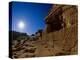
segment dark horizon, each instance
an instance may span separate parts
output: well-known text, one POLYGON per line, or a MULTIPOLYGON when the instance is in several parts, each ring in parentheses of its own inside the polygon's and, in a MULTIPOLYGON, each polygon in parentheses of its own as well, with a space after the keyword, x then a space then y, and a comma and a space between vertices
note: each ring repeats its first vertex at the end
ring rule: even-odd
POLYGON ((44 19, 48 14, 48 13, 50 10, 53 4, 37 3, 31 3, 27 2, 29 3, 25 2, 27 3, 23 2, 11 2, 12 4, 11 8, 12 6, 12 19, 9 20, 12 20, 12 29, 10 30, 14 31, 26 33, 29 35, 34 34, 36 32, 38 31, 36 30, 43 29, 43 31, 45 27, 45 23, 44 19), (20 21, 22 21, 24 25, 24 28, 23 29, 19 29, 19 26, 18 25, 20 21))

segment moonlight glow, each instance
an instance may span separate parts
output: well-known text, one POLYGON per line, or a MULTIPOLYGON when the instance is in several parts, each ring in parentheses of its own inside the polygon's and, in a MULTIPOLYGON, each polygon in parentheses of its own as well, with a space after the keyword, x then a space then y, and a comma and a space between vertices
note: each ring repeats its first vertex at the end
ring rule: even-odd
POLYGON ((23 23, 25 22, 22 21, 18 22, 18 28, 20 29, 24 29, 25 24, 23 23))

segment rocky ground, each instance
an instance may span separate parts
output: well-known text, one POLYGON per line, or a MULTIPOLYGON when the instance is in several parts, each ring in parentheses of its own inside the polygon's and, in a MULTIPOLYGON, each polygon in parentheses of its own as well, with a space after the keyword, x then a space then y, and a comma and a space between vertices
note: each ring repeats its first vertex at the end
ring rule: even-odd
MULTIPOLYGON (((33 38, 29 37, 27 40, 27 38, 20 40, 22 39, 18 40, 13 40, 12 43, 12 58, 22 58, 33 57, 37 57, 52 56, 57 56, 66 55, 77 54, 77 48, 76 44, 77 46, 77 41, 73 40, 74 41, 70 41, 70 40, 66 38, 70 38, 71 37, 66 37, 64 38, 66 39, 62 40, 61 41, 62 37, 58 37, 61 35, 58 35, 64 32, 65 31, 60 30, 59 32, 57 30, 54 34, 52 32, 50 35, 49 33, 48 38, 47 36, 45 40, 44 36, 45 38, 45 34, 42 38, 42 40, 39 36, 39 38, 33 38), (55 33, 59 33, 54 36, 53 37, 54 39, 51 38, 51 35, 53 34, 54 35, 55 33), (56 36, 57 35, 57 39, 56 36), (67 41, 65 40, 67 39, 67 41), (51 40, 48 40, 49 39, 51 40)), ((71 29, 69 33, 73 30, 71 29)), ((74 35, 73 38, 74 40, 74 35)))

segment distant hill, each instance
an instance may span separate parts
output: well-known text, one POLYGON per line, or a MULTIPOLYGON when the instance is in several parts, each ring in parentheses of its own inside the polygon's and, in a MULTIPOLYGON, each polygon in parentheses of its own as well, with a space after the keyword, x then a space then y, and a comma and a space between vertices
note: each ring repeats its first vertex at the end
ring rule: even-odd
POLYGON ((16 40, 16 39, 24 37, 28 37, 27 33, 25 33, 14 31, 9 31, 9 35, 12 40, 16 40))

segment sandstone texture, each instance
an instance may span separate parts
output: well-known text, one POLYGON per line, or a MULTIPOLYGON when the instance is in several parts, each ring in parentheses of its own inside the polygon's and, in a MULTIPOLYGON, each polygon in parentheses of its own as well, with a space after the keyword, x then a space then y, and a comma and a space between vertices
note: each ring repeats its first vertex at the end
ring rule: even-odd
POLYGON ((27 38, 27 36, 22 39, 12 40, 12 58, 20 58, 35 57, 39 57, 50 56, 54 56, 69 55, 73 55, 78 54, 78 13, 77 8, 78 10, 77 6, 73 5, 53 5, 51 9, 48 13, 48 15, 43 19, 45 19, 46 27, 45 25, 45 30, 41 31, 43 30, 38 31, 37 33, 32 36, 28 36, 27 38))

